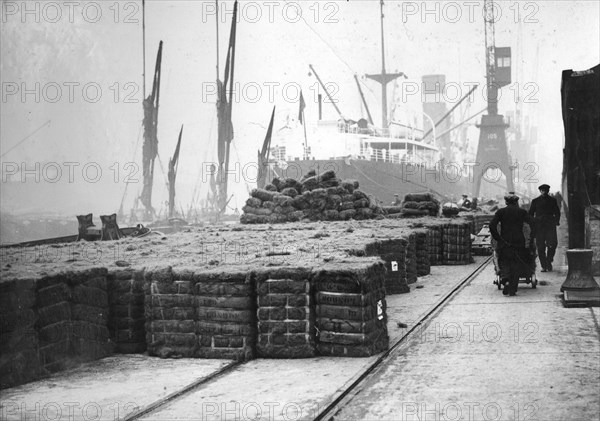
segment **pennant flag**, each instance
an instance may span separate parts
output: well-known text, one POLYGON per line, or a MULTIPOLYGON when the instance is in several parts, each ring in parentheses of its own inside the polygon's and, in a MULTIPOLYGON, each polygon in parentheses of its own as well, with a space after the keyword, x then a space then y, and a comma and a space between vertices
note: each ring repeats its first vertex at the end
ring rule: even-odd
POLYGON ((303 124, 303 112, 305 108, 306 104, 303 97, 302 91, 300 91, 299 108, 299 114, 298 119, 301 124, 303 124))

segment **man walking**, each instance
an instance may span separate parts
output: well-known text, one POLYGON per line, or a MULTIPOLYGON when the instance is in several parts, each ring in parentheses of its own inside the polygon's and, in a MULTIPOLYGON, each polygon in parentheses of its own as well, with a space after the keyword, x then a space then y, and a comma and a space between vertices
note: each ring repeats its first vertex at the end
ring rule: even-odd
POLYGON ((558 244, 556 226, 559 226, 560 216, 560 209, 555 198, 549 196, 550 185, 545 184, 539 185, 540 196, 532 200, 528 215, 533 216, 536 224, 536 243, 541 266, 543 266, 541 272, 552 271, 552 264, 556 249, 558 244))
POLYGON ((512 296, 516 295, 519 279, 522 273, 528 274, 535 272, 531 266, 534 262, 533 257, 533 240, 535 233, 535 225, 533 220, 527 212, 519 207, 518 202, 519 198, 511 191, 505 198, 506 207, 499 209, 495 214, 489 226, 491 235, 498 243, 496 249, 500 271, 501 282, 504 286, 503 294, 512 296), (523 224, 528 224, 532 234, 529 239, 524 238, 523 224), (497 228, 500 223, 500 229, 497 228))

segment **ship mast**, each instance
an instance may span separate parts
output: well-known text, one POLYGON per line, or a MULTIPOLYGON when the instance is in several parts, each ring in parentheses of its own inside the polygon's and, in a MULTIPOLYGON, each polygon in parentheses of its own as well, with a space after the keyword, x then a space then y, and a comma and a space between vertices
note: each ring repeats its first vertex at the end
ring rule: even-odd
POLYGON ((384 26, 383 20, 384 16, 383 9, 384 1, 380 0, 380 8, 381 12, 380 16, 381 24, 381 42, 382 64, 382 70, 381 74, 370 74, 364 75, 368 78, 374 80, 382 85, 382 128, 388 128, 388 123, 387 116, 388 112, 387 95, 387 84, 401 76, 405 76, 403 72, 397 73, 386 73, 385 62, 384 26))

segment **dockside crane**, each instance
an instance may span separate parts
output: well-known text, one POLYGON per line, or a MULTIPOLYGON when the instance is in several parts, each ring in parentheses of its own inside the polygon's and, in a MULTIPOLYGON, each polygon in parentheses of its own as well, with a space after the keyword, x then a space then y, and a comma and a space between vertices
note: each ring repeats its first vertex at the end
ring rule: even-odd
POLYGON ((498 115, 498 104, 499 92, 501 88, 511 83, 511 47, 495 47, 495 29, 494 24, 497 17, 494 12, 498 10, 492 0, 484 0, 484 10, 486 61, 486 74, 487 114, 483 115, 481 123, 477 126, 480 130, 475 167, 473 168, 474 176, 473 197, 478 197, 482 179, 487 170, 495 168, 500 169, 505 176, 508 191, 515 191, 512 177, 512 170, 509 158, 505 131, 508 126, 503 115, 498 115))

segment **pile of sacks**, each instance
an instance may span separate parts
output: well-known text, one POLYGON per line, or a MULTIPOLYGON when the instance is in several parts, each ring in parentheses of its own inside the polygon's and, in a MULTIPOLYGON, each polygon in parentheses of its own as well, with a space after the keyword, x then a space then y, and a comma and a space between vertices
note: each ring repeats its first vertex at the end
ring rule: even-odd
POLYGON ((438 216, 440 208, 440 202, 430 193, 413 193, 405 195, 402 205, 402 217, 417 216, 438 216))
POLYGON ((244 212, 240 219, 241 223, 249 224, 256 223, 275 223, 294 222, 302 220, 317 221, 324 220, 331 221, 357 219, 355 220, 381 218, 384 211, 363 192, 358 189, 359 185, 357 181, 350 180, 342 181, 336 177, 335 172, 331 170, 317 176, 313 170, 305 175, 300 181, 290 178, 283 180, 276 178, 263 189, 254 189, 242 210, 244 212))

